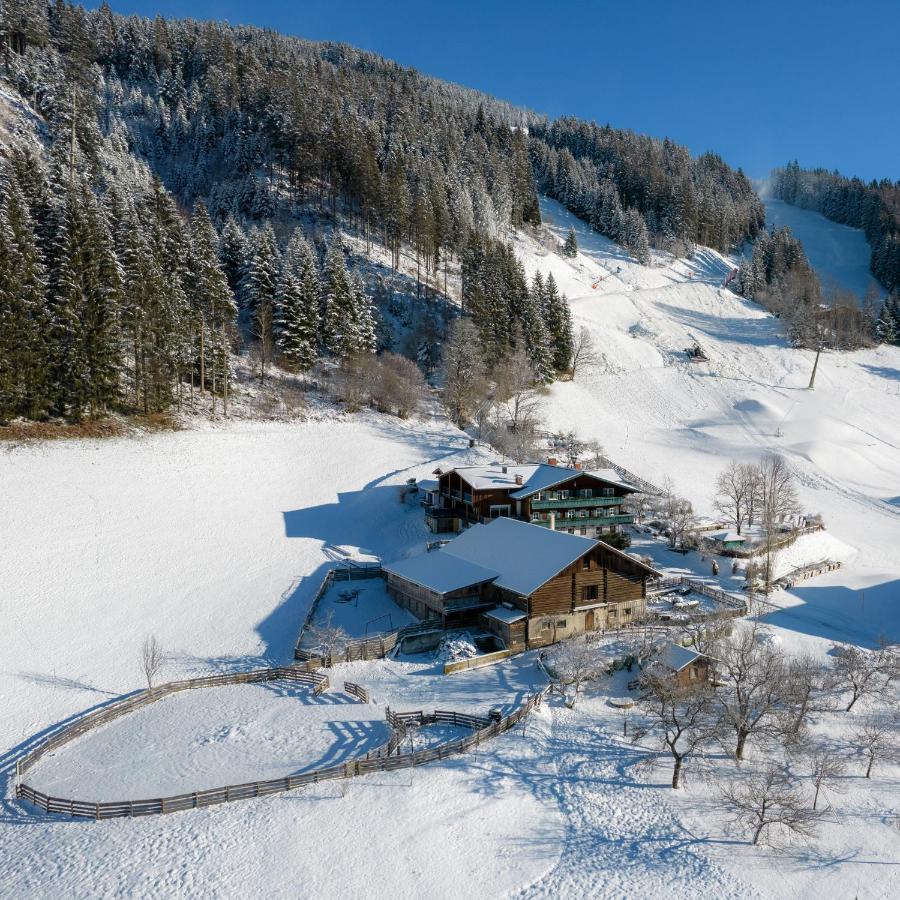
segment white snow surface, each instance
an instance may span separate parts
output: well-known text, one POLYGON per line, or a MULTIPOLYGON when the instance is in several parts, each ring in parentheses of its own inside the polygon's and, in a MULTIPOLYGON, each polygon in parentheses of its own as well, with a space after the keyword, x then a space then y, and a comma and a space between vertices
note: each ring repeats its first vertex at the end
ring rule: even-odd
POLYGON ((872 275, 869 268, 871 249, 862 230, 832 222, 818 213, 800 208, 768 197, 764 193, 763 198, 766 211, 767 225, 770 229, 788 226, 794 236, 801 240, 807 256, 826 290, 832 285, 855 292, 862 299, 870 289, 874 289, 878 297, 884 296, 885 292, 872 275))
POLYGON ((233 685, 174 694, 98 729, 43 758, 27 778, 31 785, 49 795, 94 802, 164 797, 200 790, 275 778, 345 762, 384 744, 390 735, 383 708, 356 702, 347 695, 333 690, 315 697, 310 687, 277 681, 263 684, 233 685))

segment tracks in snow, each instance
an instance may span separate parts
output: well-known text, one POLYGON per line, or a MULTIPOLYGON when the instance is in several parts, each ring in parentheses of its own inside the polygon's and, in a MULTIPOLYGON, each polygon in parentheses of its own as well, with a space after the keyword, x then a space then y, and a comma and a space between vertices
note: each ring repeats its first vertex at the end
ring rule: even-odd
POLYGON ((694 898, 700 895, 720 898, 745 898, 755 893, 704 854, 702 847, 705 840, 686 831, 659 795, 659 788, 632 781, 628 767, 638 759, 637 752, 619 744, 604 725, 598 725, 596 718, 561 707, 553 707, 553 729, 547 745, 548 755, 555 764, 557 776, 550 789, 568 821, 560 860, 546 875, 519 893, 520 900, 536 898, 658 896, 661 880, 665 880, 668 898, 694 898))

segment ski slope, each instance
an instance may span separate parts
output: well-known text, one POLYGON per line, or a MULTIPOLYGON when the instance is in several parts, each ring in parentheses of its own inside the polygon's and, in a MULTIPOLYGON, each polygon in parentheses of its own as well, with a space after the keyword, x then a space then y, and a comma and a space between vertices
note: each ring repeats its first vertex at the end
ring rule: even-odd
POLYGON ((770 229, 788 226, 795 237, 800 239, 809 260, 818 275, 826 292, 832 284, 842 289, 852 291, 863 299, 869 291, 874 290, 880 299, 886 293, 870 273, 869 266, 871 249, 862 230, 832 222, 820 214, 793 206, 781 201, 766 197, 764 192, 763 201, 766 209, 767 225, 770 229))
POLYGON ((713 251, 701 248, 690 261, 657 254, 651 267, 641 266, 554 201, 542 198, 542 215, 559 241, 574 226, 580 251, 573 261, 551 253, 526 236, 518 236, 514 245, 528 272, 551 273, 569 298, 575 328, 588 328, 598 357, 571 381, 553 384, 543 408, 549 427, 600 440, 609 456, 657 484, 669 476, 679 492, 691 499, 700 513, 712 513, 714 475, 731 459, 752 460, 767 452, 783 453, 797 473, 804 510, 823 514, 830 533, 858 551, 850 565, 795 591, 784 601, 793 605, 791 627, 833 636, 839 621, 856 642, 874 642, 882 632, 900 640, 900 349, 888 346, 849 354, 823 354, 814 390, 808 390, 813 355, 787 347, 775 319, 757 305, 719 287, 733 263, 713 251), (697 340, 709 356, 709 363, 689 363, 683 349, 697 340))

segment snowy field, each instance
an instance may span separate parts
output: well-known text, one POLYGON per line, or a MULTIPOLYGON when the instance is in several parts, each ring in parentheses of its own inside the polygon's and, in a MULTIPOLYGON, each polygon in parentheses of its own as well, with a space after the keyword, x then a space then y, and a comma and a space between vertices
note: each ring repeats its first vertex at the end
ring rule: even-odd
POLYGON ((275 681, 263 684, 235 685, 177 693, 95 730, 42 759, 27 777, 32 786, 49 795, 96 802, 163 797, 191 791, 271 779, 337 764, 356 758, 385 743, 391 735, 382 708, 359 703, 346 694, 331 690, 316 697, 308 686, 275 681))

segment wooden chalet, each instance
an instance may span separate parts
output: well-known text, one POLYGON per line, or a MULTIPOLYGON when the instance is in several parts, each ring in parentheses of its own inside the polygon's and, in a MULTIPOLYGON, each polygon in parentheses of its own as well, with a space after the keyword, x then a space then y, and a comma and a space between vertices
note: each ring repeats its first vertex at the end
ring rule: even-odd
POLYGON ((624 510, 623 502, 639 489, 623 481, 613 469, 589 471, 576 467, 559 466, 552 457, 546 463, 508 466, 500 464, 456 468, 446 472, 438 471, 438 490, 431 505, 426 507, 426 521, 433 532, 455 532, 472 523, 482 523, 503 517, 517 519, 554 530, 587 537, 598 537, 619 531, 623 525, 633 524, 634 518, 624 510))
POLYGON ((439 550, 382 566, 389 591, 397 603, 422 618, 440 620, 444 627, 468 627, 478 625, 502 639, 509 649, 545 645, 582 632, 612 628, 638 621, 646 615, 646 581, 660 576, 655 570, 601 541, 503 517, 472 526, 439 550))

